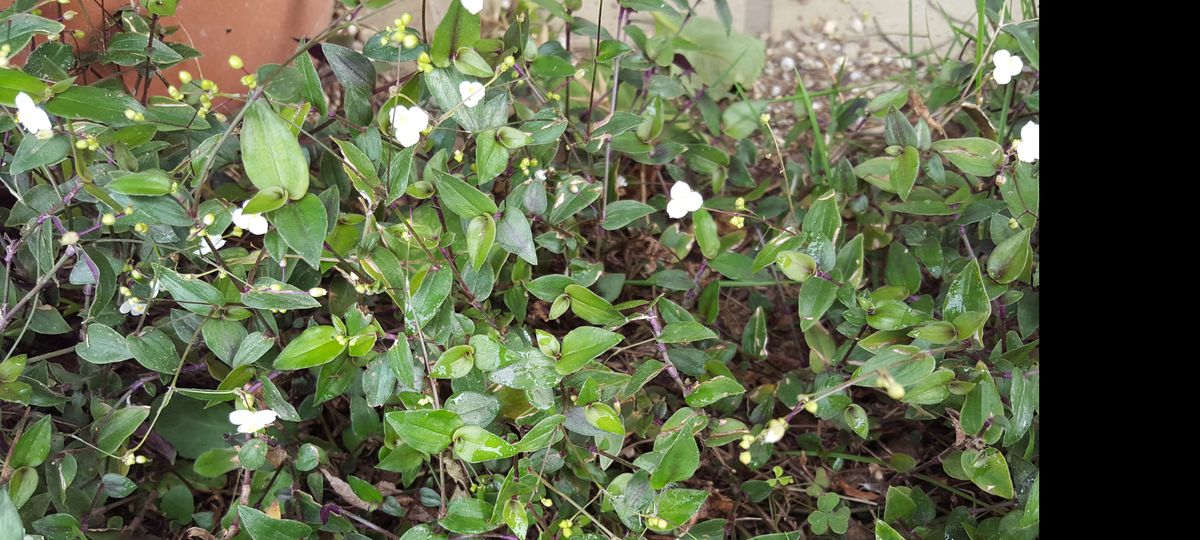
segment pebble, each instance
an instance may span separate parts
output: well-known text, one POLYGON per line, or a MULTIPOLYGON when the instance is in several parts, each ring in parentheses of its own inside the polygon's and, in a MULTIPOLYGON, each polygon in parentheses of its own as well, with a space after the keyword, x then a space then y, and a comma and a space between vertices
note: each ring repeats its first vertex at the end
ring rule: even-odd
POLYGON ((785 71, 791 72, 796 66, 795 60, 792 57, 788 56, 780 59, 780 67, 785 71))

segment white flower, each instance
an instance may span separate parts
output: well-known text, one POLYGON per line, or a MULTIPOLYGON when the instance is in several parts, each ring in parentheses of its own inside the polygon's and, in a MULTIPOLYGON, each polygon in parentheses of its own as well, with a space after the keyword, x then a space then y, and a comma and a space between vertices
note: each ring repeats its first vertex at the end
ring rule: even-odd
POLYGON ((238 426, 237 431, 240 433, 253 433, 261 430, 274 422, 277 418, 277 414, 271 410, 252 411, 239 409, 231 412, 229 415, 229 421, 238 426))
POLYGON ((767 428, 763 433, 763 438, 764 442, 772 444, 781 440, 786 432, 788 426, 787 421, 783 418, 778 418, 769 421, 767 428))
POLYGON ((425 111, 416 106, 409 108, 402 106, 396 106, 390 113, 390 118, 396 139, 402 146, 407 147, 413 146, 419 141, 421 133, 429 127, 429 116, 425 111))
POLYGON ((136 297, 130 295, 119 308, 120 313, 132 316, 142 316, 146 311, 147 307, 147 303, 136 297))
POLYGON ((620 175, 616 179, 616 187, 621 188, 628 187, 628 181, 624 176, 620 175))
POLYGON ((670 200, 667 205, 666 209, 669 216, 675 219, 679 219, 694 211, 698 210, 703 205, 703 199, 700 193, 693 191, 687 183, 678 180, 672 187, 670 193, 670 200))
POLYGON ((483 98, 485 89, 483 85, 476 81, 462 81, 459 86, 460 95, 464 105, 469 108, 473 107, 479 103, 483 98))
POLYGON ((537 180, 541 181, 545 181, 547 178, 547 174, 545 170, 541 169, 535 171, 534 176, 537 180))
POLYGON ((1023 61, 1019 56, 1015 56, 1006 50, 999 50, 994 55, 992 60, 995 67, 993 74, 993 78, 997 84, 1004 85, 1008 84, 1014 76, 1019 75, 1023 67, 1023 61))
POLYGON ((205 241, 203 236, 200 237, 200 247, 193 252, 197 255, 206 255, 211 253, 214 249, 219 250, 227 241, 221 236, 209 234, 207 237, 211 241, 213 249, 210 250, 209 243, 205 241))
POLYGON ((1020 138, 1014 141, 1013 145, 1017 153, 1019 160, 1028 163, 1032 163, 1040 158, 1040 126, 1035 122, 1030 121, 1023 126, 1020 133, 1020 138))
POLYGON ((482 10, 483 6, 483 0, 461 0, 462 7, 472 14, 478 14, 482 10))
POLYGON ((234 209, 231 214, 234 225, 255 235, 264 235, 268 230, 269 224, 265 217, 260 213, 248 214, 243 213, 243 210, 249 201, 246 201, 241 208, 234 209))
POLYGON ((15 102, 17 109, 16 117, 26 131, 37 136, 40 140, 49 138, 53 135, 51 122, 46 112, 36 105, 32 99, 28 94, 21 92, 16 97, 15 102))

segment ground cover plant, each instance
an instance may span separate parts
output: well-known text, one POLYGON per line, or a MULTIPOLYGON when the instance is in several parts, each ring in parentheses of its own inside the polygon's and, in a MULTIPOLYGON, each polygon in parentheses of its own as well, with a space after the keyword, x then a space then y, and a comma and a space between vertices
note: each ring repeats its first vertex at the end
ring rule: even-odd
POLYGON ((235 55, 227 68, 244 73, 242 88, 219 88, 200 74, 161 72, 201 53, 160 20, 189 0, 139 0, 114 13, 99 51, 77 52, 70 44, 87 37, 64 29, 75 1, 17 0, 0 12, 0 179, 3 183, 3 266, 0 270, 0 538, 418 539, 449 538, 1037 538, 1040 516, 1039 21, 1032 1, 984 1, 947 50, 918 51, 909 37, 909 70, 885 81, 848 85, 836 67, 825 84, 770 101, 747 97, 766 60, 763 42, 733 30, 727 4, 716 0, 717 20, 695 15, 696 0, 620 0, 583 14, 579 0, 450 0, 442 20, 382 19, 373 15, 389 1, 349 1, 327 30, 302 42, 284 65, 247 66, 235 55), (796 120, 780 133, 767 109, 786 102, 796 120), (170 84, 165 96, 150 95, 149 79, 170 84), (624 25, 634 13, 651 16, 650 26, 624 25))

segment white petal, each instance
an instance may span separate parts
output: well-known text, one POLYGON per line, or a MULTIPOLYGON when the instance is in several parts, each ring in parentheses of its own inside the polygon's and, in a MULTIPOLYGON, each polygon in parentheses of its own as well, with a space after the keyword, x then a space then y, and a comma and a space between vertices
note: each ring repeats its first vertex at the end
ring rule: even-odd
POLYGON ((253 433, 261 429, 261 426, 258 426, 252 423, 242 424, 238 425, 237 431, 240 433, 253 433))
POLYGON ((258 235, 264 235, 268 230, 269 224, 265 217, 261 214, 251 214, 243 216, 242 224, 238 224, 238 227, 248 230, 251 234, 258 235))
POLYGON ((259 424, 265 426, 270 424, 276 421, 278 415, 272 410, 267 409, 263 410, 257 411, 254 414, 254 421, 259 424))
POLYGON ((23 111, 36 107, 35 103, 29 95, 23 92, 19 92, 15 99, 16 108, 23 111))
POLYGON ((1012 54, 1006 50, 1002 49, 993 54, 992 60, 993 64, 998 66, 1008 61, 1012 54))
POLYGON ((686 210, 690 212, 698 210, 703 204, 703 198, 701 194, 697 192, 691 192, 680 200, 686 210))
POLYGON ((997 84, 1004 85, 1008 84, 1011 80, 1011 76, 1008 72, 1004 71, 1000 68, 998 68, 993 71, 993 78, 997 84))
POLYGON ((1030 121, 1023 126, 1021 130, 1021 139, 1028 141, 1036 141, 1040 142, 1040 126, 1035 122, 1030 121))
POLYGON ((680 219, 689 213, 682 200, 676 199, 668 202, 666 209, 669 217, 676 219, 680 219))
POLYGON ((1010 74, 1015 76, 1020 74, 1024 66, 1023 61, 1020 56, 1013 55, 1007 62, 1007 68, 1010 74))
POLYGON ((673 200, 685 198, 689 193, 693 193, 693 191, 687 183, 682 181, 677 181, 672 187, 670 191, 670 198, 673 200))
POLYGON ((129 314, 132 309, 133 309, 134 305, 128 298, 119 308, 120 313, 125 314, 129 314))
POLYGON ((483 0, 461 0, 462 7, 472 14, 478 14, 482 10, 483 6, 483 0))
POLYGON ((470 108, 475 106, 483 99, 485 91, 484 86, 476 81, 462 81, 459 86, 460 96, 465 106, 470 108))
POLYGON ((253 422, 255 413, 254 411, 240 409, 229 412, 229 421, 234 424, 241 425, 247 424, 253 422))
POLYGON ((43 132, 52 130, 52 125, 47 114, 40 108, 36 105, 30 96, 22 92, 18 94, 15 100, 17 108, 17 119, 25 130, 33 134, 39 134, 43 132))
POLYGON ((147 309, 148 304, 143 302, 135 302, 130 312, 131 315, 138 316, 144 315, 147 309))
POLYGON ((397 129, 395 132, 395 136, 398 142, 404 147, 410 147, 418 143, 420 138, 420 135, 418 131, 397 129))

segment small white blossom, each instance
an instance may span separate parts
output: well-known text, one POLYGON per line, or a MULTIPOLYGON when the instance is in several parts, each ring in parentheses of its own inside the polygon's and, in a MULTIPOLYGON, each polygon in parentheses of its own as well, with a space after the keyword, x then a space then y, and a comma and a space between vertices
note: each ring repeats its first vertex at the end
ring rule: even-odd
POLYGON ((782 418, 778 418, 769 421, 767 428, 763 433, 763 438, 764 442, 773 444, 781 440, 786 432, 788 425, 786 420, 782 418))
POLYGON ((999 50, 993 56, 992 60, 995 67, 993 74, 993 78, 997 84, 1004 85, 1008 84, 1014 76, 1018 76, 1021 72, 1023 67, 1023 60, 1018 56, 1012 55, 1008 50, 999 50))
POLYGON ((147 303, 136 297, 130 295, 119 308, 120 313, 132 316, 142 316, 146 311, 147 307, 147 303))
POLYGON ((469 108, 476 106, 483 98, 485 93, 485 87, 480 83, 476 81, 462 81, 459 86, 459 92, 464 105, 469 108))
POLYGON ((1014 141, 1013 145, 1021 162, 1032 163, 1040 158, 1040 126, 1035 122, 1030 121, 1023 126, 1020 133, 1020 138, 1014 141))
POLYGON ((482 10, 483 6, 483 0, 461 0, 462 7, 470 13, 473 14, 478 14, 482 10))
POLYGON ((246 201, 241 208, 234 209, 231 214, 234 225, 255 235, 263 235, 267 233, 269 227, 269 223, 261 213, 246 214, 242 211, 250 201, 246 201))
POLYGON ((534 177, 538 180, 541 181, 545 181, 547 177, 547 174, 545 170, 539 169, 534 173, 534 177))
POLYGON ((670 193, 670 200, 667 205, 666 209, 669 216, 675 219, 679 219, 694 211, 698 210, 703 205, 703 199, 700 193, 692 190, 690 186, 686 183, 678 180, 672 187, 670 193))
POLYGON ((207 237, 212 244, 212 248, 209 247, 209 243, 205 241, 203 235, 200 239, 200 244, 199 248, 193 252, 197 255, 206 255, 212 253, 213 249, 219 250, 227 241, 221 236, 208 234, 207 237))
POLYGON ((277 420, 277 414, 271 410, 252 411, 239 409, 231 412, 229 415, 229 421, 238 426, 237 431, 240 433, 253 433, 262 430, 277 420))
POLYGON ((616 179, 616 187, 621 188, 628 187, 628 181, 623 175, 619 175, 616 179))
POLYGON ((32 99, 28 94, 21 92, 16 97, 15 102, 17 109, 16 118, 25 130, 41 139, 48 139, 53 135, 51 122, 46 112, 36 105, 32 99))
POLYGON ((429 115, 423 110, 416 106, 410 108, 402 106, 397 106, 390 111, 390 119, 396 140, 404 147, 414 146, 419 141, 421 133, 429 127, 429 115))

